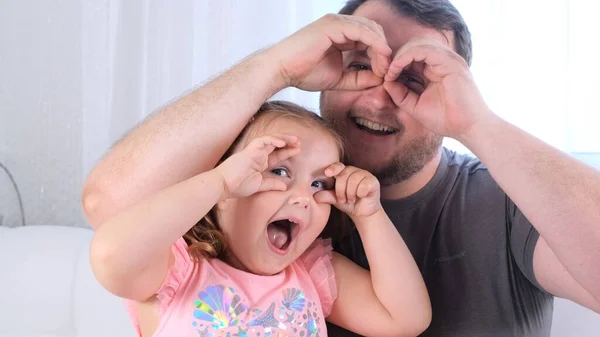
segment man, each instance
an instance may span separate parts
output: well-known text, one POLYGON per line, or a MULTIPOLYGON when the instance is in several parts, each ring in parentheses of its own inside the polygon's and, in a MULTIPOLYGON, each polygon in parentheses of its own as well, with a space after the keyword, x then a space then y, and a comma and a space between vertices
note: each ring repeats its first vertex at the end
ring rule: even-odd
MULTIPOLYGON (((600 313, 600 173, 571 158, 497 117, 485 104, 469 72, 471 45, 469 32, 458 12, 447 0, 351 0, 339 15, 327 15, 272 47, 252 55, 216 79, 157 112, 128 135, 107 154, 90 175, 84 189, 83 206, 92 225, 97 226, 120 209, 160 189, 212 168, 262 102, 278 91, 291 85, 306 90, 322 90, 321 114, 348 138, 351 163, 374 172, 381 181, 384 207, 409 246, 423 274, 431 297, 433 312, 432 324, 422 336, 549 336, 553 295, 567 298, 600 313), (442 135, 460 140, 481 160, 458 155, 441 147, 442 135)), ((340 250, 363 266, 368 266, 356 234, 340 241, 340 250)), ((330 336, 351 335, 341 329, 330 326, 330 336)))

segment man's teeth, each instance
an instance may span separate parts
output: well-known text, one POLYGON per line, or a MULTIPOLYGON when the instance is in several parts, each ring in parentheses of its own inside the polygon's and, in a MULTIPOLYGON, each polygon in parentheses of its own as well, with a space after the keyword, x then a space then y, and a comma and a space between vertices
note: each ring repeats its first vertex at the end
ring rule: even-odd
POLYGON ((369 121, 364 119, 359 118, 355 118, 355 122, 360 125, 368 128, 375 131, 392 132, 396 131, 396 130, 387 126, 369 121))

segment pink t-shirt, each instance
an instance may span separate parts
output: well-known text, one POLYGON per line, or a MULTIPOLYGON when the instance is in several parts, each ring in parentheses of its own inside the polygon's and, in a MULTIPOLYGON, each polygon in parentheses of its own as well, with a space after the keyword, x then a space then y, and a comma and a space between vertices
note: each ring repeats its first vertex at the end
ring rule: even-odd
MULTIPOLYGON (((195 264, 189 257, 185 241, 181 238, 173 246, 175 261, 157 294, 160 306, 159 325, 152 337, 175 336, 180 337, 195 336, 229 336, 233 337, 256 336, 266 337, 273 336, 327 336, 325 318, 329 314, 336 296, 336 286, 331 259, 332 249, 329 240, 317 239, 301 257, 277 275, 269 276, 262 276, 249 273, 236 269, 218 259, 204 259, 195 264)), ((140 331, 134 303, 127 300, 127 306, 139 336, 140 331)))

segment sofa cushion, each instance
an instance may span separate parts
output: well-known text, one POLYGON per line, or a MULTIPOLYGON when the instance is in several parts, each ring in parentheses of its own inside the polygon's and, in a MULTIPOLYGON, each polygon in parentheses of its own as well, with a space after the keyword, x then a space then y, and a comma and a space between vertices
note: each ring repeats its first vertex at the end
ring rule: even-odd
POLYGON ((122 301, 102 288, 95 279, 89 264, 89 244, 93 233, 90 229, 54 226, 28 226, 9 229, 0 227, 0 337, 48 337, 135 336, 134 331, 130 324, 122 301))
POLYGON ((124 301, 105 290, 96 280, 91 269, 89 259, 89 249, 85 249, 80 255, 76 267, 74 294, 74 312, 76 336, 86 337, 103 336, 120 337, 135 336, 136 334, 125 308, 124 301))

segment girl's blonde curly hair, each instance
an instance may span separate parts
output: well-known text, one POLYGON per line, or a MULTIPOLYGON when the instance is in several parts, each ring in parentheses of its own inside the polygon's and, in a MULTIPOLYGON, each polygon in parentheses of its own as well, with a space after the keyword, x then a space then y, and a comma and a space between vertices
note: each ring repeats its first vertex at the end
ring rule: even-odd
MULTIPOLYGON (((274 121, 282 118, 291 119, 309 127, 323 131, 334 139, 338 147, 341 161, 345 160, 345 141, 326 121, 316 114, 294 103, 283 101, 268 101, 263 104, 238 136, 230 147, 219 161, 217 166, 252 140, 260 130, 274 121)), ((191 258, 197 261, 203 258, 223 258, 228 248, 228 239, 219 226, 216 206, 184 235, 184 239, 189 246, 188 251, 191 258)), ((341 224, 346 222, 336 209, 332 209, 332 216, 324 232, 331 233, 337 231, 329 227, 334 224, 341 224)))

